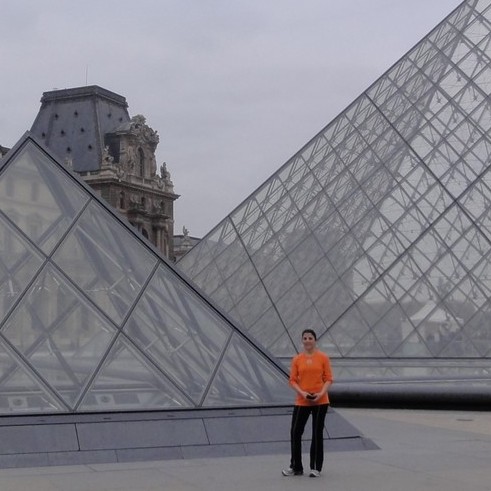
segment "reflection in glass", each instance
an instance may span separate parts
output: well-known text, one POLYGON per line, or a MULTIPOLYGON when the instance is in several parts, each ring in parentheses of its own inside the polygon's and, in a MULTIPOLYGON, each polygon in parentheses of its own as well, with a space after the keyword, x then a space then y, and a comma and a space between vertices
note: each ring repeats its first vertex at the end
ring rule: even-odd
POLYGON ((110 318, 119 323, 133 303, 149 275, 157 260, 128 230, 114 220, 102 206, 91 202, 63 243, 54 254, 53 259, 57 264, 110 318))
POLYGON ((134 339, 137 345, 160 366, 164 368, 167 375, 197 404, 206 388, 229 334, 230 330, 223 320, 203 305, 191 291, 182 287, 176 276, 160 266, 124 328, 124 332, 134 339))
POLYGON ((42 376, 46 381, 60 393, 68 405, 72 406, 102 357, 115 333, 115 329, 96 312, 84 298, 71 287, 67 283, 52 267, 48 266, 39 276, 2 329, 2 333, 42 376))
POLYGON ((0 176, 0 210, 8 216, 31 240, 47 254, 51 252, 55 244, 63 235, 88 198, 74 182, 60 169, 56 167, 48 156, 35 146, 32 142, 28 141, 26 145, 18 154, 14 155, 7 168, 0 176), (10 186, 14 186, 14 192, 9 191, 10 186))
POLYGON ((192 407, 190 401, 171 384, 163 375, 132 347, 130 343, 121 335, 106 358, 104 364, 99 371, 90 389, 78 408, 79 411, 107 411, 153 409, 164 409, 186 407, 192 407))
POLYGON ((286 377, 282 377, 259 353, 251 349, 247 342, 237 334, 234 334, 226 350, 216 375, 202 406, 246 406, 264 404, 291 404, 292 396, 286 377))
POLYGON ((0 414, 9 415, 7 414, 50 413, 64 412, 68 409, 43 387, 31 372, 27 370, 12 351, 12 349, 7 347, 4 342, 0 337, 0 414))
POLYGON ((3 320, 4 316, 18 298, 34 274, 41 266, 43 260, 40 254, 31 246, 20 235, 0 214, 0 324, 3 320))
MULTIPOLYGON (((211 385, 219 386, 214 378, 228 369, 218 369, 235 328, 165 261, 138 239, 137 231, 120 221, 117 216, 33 142, 27 134, 12 154, 0 163, 0 414, 14 414, 160 410, 201 407, 211 385)), ((212 283, 229 305, 233 316, 244 315, 235 304, 235 299, 259 286, 249 275, 255 270, 248 261, 248 255, 230 223, 215 232, 209 244, 220 244, 212 255, 228 275, 245 280, 241 287, 228 291, 221 279, 222 271, 215 275, 208 270, 203 278, 204 283, 212 283)), ((232 353, 249 362, 240 378, 241 392, 260 405, 280 404, 271 388, 272 380, 286 382, 285 374, 253 345, 244 343, 232 353), (260 379, 247 373, 255 363, 264 373, 260 379)), ((219 403, 223 406, 236 406, 238 398, 233 394, 219 403)))

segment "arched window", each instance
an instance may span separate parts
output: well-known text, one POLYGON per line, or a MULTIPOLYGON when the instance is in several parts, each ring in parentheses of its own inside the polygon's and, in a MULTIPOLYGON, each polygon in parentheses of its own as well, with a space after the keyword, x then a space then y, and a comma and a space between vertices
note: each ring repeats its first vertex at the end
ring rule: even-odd
POLYGON ((120 192, 119 201, 119 206, 121 209, 125 209, 125 195, 124 191, 122 191, 120 192))
POLYGON ((142 148, 139 148, 138 150, 139 164, 139 175, 142 177, 144 177, 144 168, 145 168, 144 164, 145 160, 145 156, 143 151, 142 148))
POLYGON ((142 228, 142 232, 141 230, 143 236, 148 239, 149 238, 148 233, 145 228, 142 228))

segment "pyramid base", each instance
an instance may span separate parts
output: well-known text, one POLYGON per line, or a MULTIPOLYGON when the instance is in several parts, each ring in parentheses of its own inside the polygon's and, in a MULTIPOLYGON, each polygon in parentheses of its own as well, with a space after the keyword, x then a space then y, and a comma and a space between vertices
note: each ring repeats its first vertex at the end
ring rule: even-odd
MULTIPOLYGON (((179 459, 267 454, 288 454, 290 450, 289 431, 292 407, 275 407, 268 408, 197 410, 126 413, 111 413, 4 417, 0 419, 0 468, 17 467, 30 467, 179 459)), ((326 421, 326 451, 333 451, 373 449, 377 447, 335 411, 330 408, 326 421)), ((308 439, 310 435, 307 431, 304 438, 308 439)))

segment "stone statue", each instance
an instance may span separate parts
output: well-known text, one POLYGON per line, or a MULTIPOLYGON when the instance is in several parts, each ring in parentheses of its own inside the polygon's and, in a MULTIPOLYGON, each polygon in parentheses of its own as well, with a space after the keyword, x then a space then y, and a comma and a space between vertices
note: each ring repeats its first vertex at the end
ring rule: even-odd
POLYGON ((104 165, 109 165, 113 164, 114 159, 112 155, 110 154, 108 145, 103 148, 102 156, 102 160, 104 165))
POLYGON ((172 182, 170 173, 167 169, 166 162, 162 162, 164 163, 160 166, 160 177, 161 179, 164 183, 165 187, 172 191, 173 188, 173 182, 172 182))
POLYGON ((73 159, 70 155, 66 155, 65 160, 64 158, 64 163, 67 168, 71 170, 73 169, 73 159))

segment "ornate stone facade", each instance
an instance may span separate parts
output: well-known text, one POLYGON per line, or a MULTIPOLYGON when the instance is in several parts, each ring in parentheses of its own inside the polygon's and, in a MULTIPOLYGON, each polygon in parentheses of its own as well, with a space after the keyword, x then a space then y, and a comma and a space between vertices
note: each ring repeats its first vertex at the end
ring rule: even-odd
POLYGON ((158 133, 147 125, 145 117, 140 114, 130 118, 125 98, 98 86, 91 86, 43 93, 42 105, 31 131, 45 142, 46 146, 58 154, 71 169, 78 174, 102 197, 122 214, 169 259, 175 260, 173 244, 173 229, 174 201, 178 198, 165 163, 160 166, 158 173, 155 152, 160 139, 158 133))
POLYGON ((148 126, 145 119, 141 114, 132 118, 130 122, 123 124, 113 132, 105 135, 100 171, 81 173, 84 180, 108 202, 126 216, 136 228, 170 259, 174 260, 173 243, 173 202, 179 196, 174 193, 174 187, 165 163, 161 165, 157 174, 155 152, 159 139, 158 133, 148 126))

